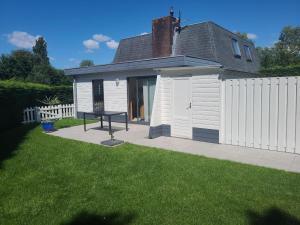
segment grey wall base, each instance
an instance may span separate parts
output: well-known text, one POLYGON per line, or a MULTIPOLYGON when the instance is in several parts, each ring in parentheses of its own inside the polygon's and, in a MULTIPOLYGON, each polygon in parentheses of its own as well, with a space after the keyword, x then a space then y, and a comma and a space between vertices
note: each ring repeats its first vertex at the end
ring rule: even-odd
POLYGON ((219 130, 212 129, 198 128, 193 127, 192 132, 192 139, 194 140, 206 142, 213 143, 219 143, 219 130))
MULTIPOLYGON (((201 128, 197 128, 193 127, 192 130, 192 139, 198 141, 213 143, 219 143, 219 130, 209 129, 201 128)), ((149 132, 149 138, 156 138, 160 136, 166 136, 170 137, 171 135, 171 126, 166 124, 163 124, 158 126, 152 127, 150 127, 149 132)))
POLYGON ((149 132, 149 138, 156 138, 160 136, 168 136, 168 138, 171 134, 171 126, 166 124, 163 124, 158 126, 152 127, 150 127, 149 132))

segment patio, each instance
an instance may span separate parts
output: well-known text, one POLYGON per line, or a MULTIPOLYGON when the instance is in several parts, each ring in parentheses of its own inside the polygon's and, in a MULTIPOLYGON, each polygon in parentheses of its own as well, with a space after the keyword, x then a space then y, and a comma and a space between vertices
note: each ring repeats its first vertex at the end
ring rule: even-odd
MULTIPOLYGON (((129 130, 127 133, 125 129, 125 124, 117 123, 112 122, 112 126, 114 131, 114 135, 116 139, 124 140, 126 142, 134 144, 160 148, 168 150, 204 156, 214 158, 227 160, 254 165, 278 169, 300 173, 300 155, 280 152, 248 148, 237 146, 225 145, 208 143, 190 140, 171 137, 160 137, 153 139, 149 139, 148 136, 149 126, 134 124, 129 124, 129 130)), ((100 128, 99 123, 87 124, 87 132, 84 132, 83 125, 66 128, 61 129, 50 134, 52 135, 75 140, 91 143, 98 144, 102 141, 109 139, 110 137, 107 130, 108 127, 106 122, 104 122, 104 129, 100 128)))

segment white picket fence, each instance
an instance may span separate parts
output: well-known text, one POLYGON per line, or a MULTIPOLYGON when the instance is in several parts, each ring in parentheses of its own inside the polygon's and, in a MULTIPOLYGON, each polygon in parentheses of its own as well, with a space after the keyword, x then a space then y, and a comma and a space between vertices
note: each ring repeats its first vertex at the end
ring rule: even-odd
POLYGON ((64 104, 62 105, 43 106, 41 107, 31 107, 24 109, 23 114, 23 123, 27 123, 38 122, 50 119, 58 119, 74 117, 75 113, 74 106, 74 104, 64 104))
POLYGON ((296 153, 300 154, 300 77, 272 77, 268 78, 229 79, 222 82, 222 102, 220 143, 243 146, 272 150, 296 153))

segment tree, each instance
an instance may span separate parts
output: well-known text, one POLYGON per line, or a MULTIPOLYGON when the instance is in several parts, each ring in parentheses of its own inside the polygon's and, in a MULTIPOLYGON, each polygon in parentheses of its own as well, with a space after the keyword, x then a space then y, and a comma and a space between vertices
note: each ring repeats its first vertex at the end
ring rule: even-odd
POLYGON ((236 32, 237 35, 242 38, 252 43, 254 42, 250 39, 248 37, 247 33, 243 32, 236 32))
POLYGON ((80 64, 80 68, 81 67, 93 66, 94 64, 95 63, 91 60, 82 60, 80 64))
POLYGON ((50 64, 49 61, 47 49, 47 44, 43 37, 39 37, 36 41, 35 46, 34 45, 32 49, 35 57, 35 59, 37 64, 44 64, 48 65, 50 64))
POLYGON ((0 60, 0 78, 3 79, 9 79, 14 78, 22 80, 26 79, 26 78, 30 73, 31 72, 34 65, 34 58, 33 54, 29 51, 25 50, 18 50, 14 51, 10 54, 5 55, 1 55, 0 60))
POLYGON ((258 47, 256 48, 260 61, 260 63, 261 67, 266 68, 271 67, 276 65, 276 63, 277 53, 275 48, 266 48, 258 47))
POLYGON ((287 66, 291 65, 300 64, 300 27, 294 27, 288 26, 283 28, 279 36, 278 42, 273 45, 275 46, 268 48, 257 48, 261 63, 262 68, 268 68, 276 66, 287 66))

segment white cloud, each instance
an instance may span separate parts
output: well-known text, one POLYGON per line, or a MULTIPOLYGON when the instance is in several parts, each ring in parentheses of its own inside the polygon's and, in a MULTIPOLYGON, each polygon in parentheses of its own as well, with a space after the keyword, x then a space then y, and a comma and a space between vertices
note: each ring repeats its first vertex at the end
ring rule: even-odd
POLYGON ((50 56, 49 57, 49 58, 51 61, 55 61, 55 58, 50 56))
POLYGON ((111 41, 106 42, 107 47, 111 49, 117 49, 119 44, 119 43, 114 40, 109 40, 111 41))
POLYGON ((85 46, 87 52, 94 52, 94 50, 99 48, 101 43, 105 43, 107 47, 111 49, 115 49, 118 47, 119 43, 111 38, 112 37, 107 36, 103 34, 94 34, 90 39, 83 41, 83 45, 85 46))
POLYGON ((247 33, 247 38, 253 40, 257 39, 259 37, 255 34, 251 33, 247 33))
POLYGON ((106 42, 110 40, 111 40, 111 38, 105 35, 101 34, 94 34, 93 37, 93 39, 99 42, 106 42))
POLYGON ((139 35, 144 35, 148 34, 148 32, 143 32, 139 35))
POLYGON ((83 41, 83 45, 84 45, 88 53, 89 52, 93 52, 94 50, 99 48, 99 43, 97 41, 90 39, 83 41))
POLYGON ((10 34, 7 35, 7 39, 9 43, 17 47, 22 48, 29 49, 27 48, 32 48, 35 44, 36 39, 40 36, 36 35, 38 36, 34 36, 26 32, 16 31, 15 31, 10 34))

